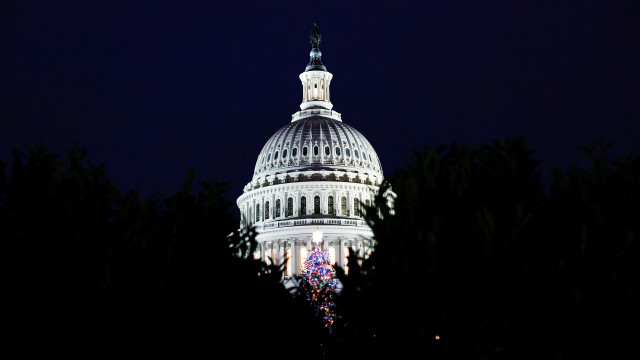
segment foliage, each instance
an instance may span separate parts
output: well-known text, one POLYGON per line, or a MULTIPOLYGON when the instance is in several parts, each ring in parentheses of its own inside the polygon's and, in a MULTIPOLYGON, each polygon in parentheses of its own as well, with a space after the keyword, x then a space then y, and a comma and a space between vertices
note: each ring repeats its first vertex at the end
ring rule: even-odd
POLYGON ((19 353, 64 353, 94 358, 111 358, 127 354, 138 354, 147 357, 174 357, 186 354, 213 355, 232 350, 238 352, 240 357, 251 357, 273 353, 272 345, 305 325, 296 315, 296 306, 280 283, 281 275, 276 268, 268 268, 248 255, 255 249, 255 232, 250 228, 237 230, 237 222, 222 195, 225 185, 219 182, 203 183, 203 193, 192 194, 193 173, 188 172, 183 191, 165 199, 145 201, 136 191, 121 194, 106 175, 104 165, 96 166, 87 161, 83 151, 73 149, 63 160, 41 148, 34 148, 25 155, 15 154, 10 176, 0 175, 0 235, 3 247, 1 252, 8 269, 8 281, 4 292, 9 300, 7 328, 19 353))
POLYGON ((374 206, 366 209, 366 217, 375 234, 376 250, 358 272, 351 268, 348 276, 341 278, 346 287, 336 305, 345 319, 352 319, 343 330, 343 336, 362 346, 339 350, 407 358, 422 358, 426 355, 447 358, 559 358, 599 354, 608 357, 631 350, 631 329, 637 329, 637 296, 633 290, 639 280, 638 247, 640 220, 640 160, 637 156, 610 161, 591 152, 593 170, 572 168, 566 176, 558 174, 547 195, 539 178, 536 163, 522 138, 495 141, 492 145, 471 149, 465 146, 425 147, 407 167, 396 172, 391 180, 397 197, 392 211, 383 195, 390 184, 384 184, 374 206))
POLYGON ((349 273, 335 269, 344 289, 335 298, 337 318, 332 335, 323 330, 304 298, 291 296, 282 285, 282 265, 266 265, 253 259, 256 232, 251 228, 237 230, 237 222, 222 195, 224 182, 203 183, 203 192, 192 193, 193 173, 188 172, 183 190, 166 198, 145 200, 135 191, 122 193, 106 175, 105 166, 89 163, 83 150, 72 149, 64 159, 37 147, 24 154, 15 153, 9 174, 0 162, 0 252, 7 269, 3 290, 8 302, 5 326, 13 352, 59 354, 97 358, 132 356, 156 357, 214 356, 232 352, 239 358, 273 357, 516 358, 622 357, 636 351, 633 335, 638 332, 638 305, 640 210, 640 156, 609 159, 602 144, 583 148, 593 167, 557 172, 547 190, 539 179, 537 163, 521 137, 472 148, 465 146, 425 147, 410 164, 390 178, 396 198, 390 208, 391 185, 384 183, 373 205, 362 210, 375 235, 376 249, 368 260, 349 256, 349 273))

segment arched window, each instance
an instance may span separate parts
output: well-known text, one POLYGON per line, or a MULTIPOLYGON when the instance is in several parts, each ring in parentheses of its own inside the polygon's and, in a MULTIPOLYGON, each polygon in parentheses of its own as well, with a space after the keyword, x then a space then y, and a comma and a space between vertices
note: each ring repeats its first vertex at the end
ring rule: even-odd
POLYGON ((337 147, 336 146, 335 151, 336 156, 340 156, 341 155, 341 151, 339 147, 337 147))
POLYGON ((281 203, 280 199, 277 199, 276 201, 275 218, 277 218, 281 216, 281 203))
POLYGON ((287 201, 287 205, 286 216, 288 217, 293 215, 293 198, 289 197, 287 201))
POLYGON ((314 199, 314 214, 320 214, 320 198, 319 196, 315 196, 314 199))
POLYGON ((292 151, 292 157, 296 157, 297 155, 297 150, 298 150, 297 148, 293 148, 292 151))
POLYGON ((367 161, 365 160, 367 160, 367 156, 365 152, 363 150, 362 152, 363 160, 367 161))
POLYGON ((329 146, 325 146, 325 155, 328 156, 330 155, 330 148, 329 146))
POLYGON ((271 154, 268 154, 267 158, 267 162, 269 162, 271 158, 271 154))
POLYGON ((265 204, 265 208, 264 212, 265 212, 264 218, 265 220, 269 219, 270 214, 269 213, 269 201, 266 201, 265 204))
MULTIPOLYGON (((274 155, 274 160, 277 160, 279 155, 279 153, 277 150, 274 155)), ((357 152, 356 153, 357 155, 357 152)))
POLYGON ((305 147, 303 147, 302 154, 303 156, 307 156, 308 154, 308 149, 305 145, 305 147))
POLYGON ((359 154, 357 149, 355 149, 354 152, 355 157, 358 158, 359 158, 359 154))
POLYGON ((260 220, 260 204, 256 204, 256 212, 255 210, 256 220, 254 221, 259 222, 260 220))
POLYGON ((306 197, 304 196, 302 196, 300 200, 300 215, 306 215, 306 197))
POLYGON ((301 247, 300 250, 300 271, 303 272, 304 270, 304 266, 307 259, 308 251, 306 247, 301 247))
POLYGON ((333 246, 332 245, 329 249, 329 260, 331 265, 334 266, 335 266, 336 262, 336 248, 333 246))
POLYGON ((329 196, 328 199, 328 213, 331 215, 335 215, 334 199, 333 196, 329 196))
POLYGON ((282 153, 282 155, 283 159, 287 157, 288 150, 286 149, 284 149, 282 153))
POLYGON ((347 199, 344 195, 341 200, 341 212, 343 216, 349 216, 349 212, 347 206, 347 199))
POLYGON ((348 147, 346 150, 345 148, 345 153, 347 157, 350 157, 351 155, 350 149, 348 147))
POLYGON ((264 247, 264 260, 267 265, 270 265, 275 262, 276 259, 275 259, 272 248, 273 246, 273 244, 266 244, 264 247))
POLYGON ((314 146, 313 151, 314 156, 318 156, 319 154, 319 150, 318 146, 314 146))
POLYGON ((263 156, 261 162, 261 164, 264 164, 265 160, 265 156, 263 156))
POLYGON ((354 207, 354 214, 355 216, 359 216, 361 215, 359 209, 359 200, 356 198, 354 198, 353 209, 354 207))
POLYGON ((292 263, 291 248, 287 248, 285 252, 286 263, 285 268, 285 276, 291 276, 292 274, 292 263))

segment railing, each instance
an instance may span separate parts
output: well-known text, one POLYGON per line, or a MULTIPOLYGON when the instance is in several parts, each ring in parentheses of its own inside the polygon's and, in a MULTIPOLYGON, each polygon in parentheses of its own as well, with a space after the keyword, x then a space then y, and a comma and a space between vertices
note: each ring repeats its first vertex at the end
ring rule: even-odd
POLYGON ((336 219, 316 219, 310 218, 308 219, 287 220, 275 221, 269 221, 260 225, 258 223, 257 228, 266 229, 279 228, 295 226, 318 225, 325 225, 348 226, 368 226, 364 220, 336 219))
POLYGON ((322 115, 342 120, 341 119, 341 114, 337 112, 332 110, 320 109, 309 109, 307 110, 302 110, 297 112, 292 115, 292 121, 298 119, 309 116, 314 115, 322 115))

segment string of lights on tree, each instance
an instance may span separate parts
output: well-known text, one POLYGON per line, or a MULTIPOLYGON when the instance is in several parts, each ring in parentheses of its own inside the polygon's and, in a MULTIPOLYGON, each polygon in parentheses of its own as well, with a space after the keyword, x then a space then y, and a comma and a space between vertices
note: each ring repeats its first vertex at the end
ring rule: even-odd
POLYGON ((338 282, 335 278, 335 269, 331 266, 329 253, 321 248, 322 237, 322 233, 318 231, 313 233, 313 241, 317 243, 316 247, 310 254, 304 264, 302 275, 303 279, 302 283, 302 287, 315 311, 316 315, 322 318, 322 322, 325 328, 331 333, 333 324, 336 316, 333 309, 335 305, 333 300, 338 282))

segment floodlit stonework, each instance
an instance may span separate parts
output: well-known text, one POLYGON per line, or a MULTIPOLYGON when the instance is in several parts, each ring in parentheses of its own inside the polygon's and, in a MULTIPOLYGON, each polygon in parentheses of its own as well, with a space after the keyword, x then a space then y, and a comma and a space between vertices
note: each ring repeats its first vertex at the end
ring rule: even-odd
POLYGON ((352 247, 365 256, 373 250, 372 231, 359 215, 358 206, 371 204, 383 179, 383 171, 376 152, 364 136, 354 128, 342 122, 341 114, 334 111, 330 98, 330 83, 333 77, 321 62, 321 53, 318 47, 319 39, 314 43, 312 38, 311 60, 305 71, 300 75, 303 91, 301 110, 292 115, 291 122, 276 132, 265 144, 257 159, 252 180, 245 186, 244 191, 237 201, 241 214, 241 226, 254 225, 258 233, 257 239, 259 246, 255 256, 267 262, 282 263, 286 258, 285 276, 300 274, 302 265, 315 245, 311 241, 313 231, 322 231, 324 239, 324 248, 328 250, 335 265, 346 268, 347 248, 352 247))

